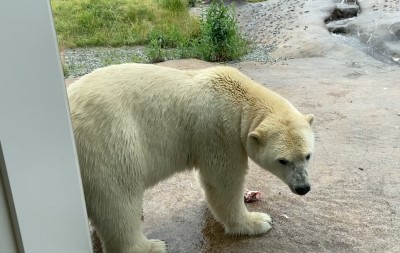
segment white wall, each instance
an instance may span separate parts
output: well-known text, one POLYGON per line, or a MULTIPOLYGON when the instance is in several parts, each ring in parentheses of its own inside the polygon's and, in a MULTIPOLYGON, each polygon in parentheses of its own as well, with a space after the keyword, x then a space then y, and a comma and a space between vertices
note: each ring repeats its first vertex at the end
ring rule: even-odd
MULTIPOLYGON (((4 159, 1 173, 0 188, 0 235, 7 234, 11 239, 9 228, 11 223, 7 225, 7 218, 11 215, 16 236, 19 252, 36 253, 91 253, 90 239, 75 148, 67 103, 66 92, 62 75, 49 0, 0 0, 0 138, 4 159), (8 202, 3 199, 5 195, 8 202)), ((0 243, 0 252, 9 253, 13 246, 0 243)))
POLYGON ((6 190, 6 186, 4 184, 7 182, 3 178, 2 174, 6 173, 5 168, 4 161, 2 153, 1 146, 0 147, 0 204, 0 252, 13 253, 17 253, 17 241, 14 235, 14 231, 13 226, 11 220, 11 215, 10 213, 6 190))

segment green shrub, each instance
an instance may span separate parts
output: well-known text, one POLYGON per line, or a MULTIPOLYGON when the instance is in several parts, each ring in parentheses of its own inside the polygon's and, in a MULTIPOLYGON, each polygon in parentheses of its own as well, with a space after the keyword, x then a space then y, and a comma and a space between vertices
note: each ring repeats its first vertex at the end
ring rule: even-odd
POLYGON ((145 50, 145 54, 147 58, 148 62, 155 63, 161 62, 165 61, 166 57, 166 50, 162 48, 160 40, 154 39, 152 39, 148 44, 148 45, 145 50))
POLYGON ((234 16, 235 14, 234 6, 225 6, 222 1, 213 1, 202 17, 201 22, 201 37, 198 42, 198 49, 202 58, 208 61, 219 61, 236 60, 246 53, 247 49, 247 43, 241 36, 238 29, 236 20, 234 16))

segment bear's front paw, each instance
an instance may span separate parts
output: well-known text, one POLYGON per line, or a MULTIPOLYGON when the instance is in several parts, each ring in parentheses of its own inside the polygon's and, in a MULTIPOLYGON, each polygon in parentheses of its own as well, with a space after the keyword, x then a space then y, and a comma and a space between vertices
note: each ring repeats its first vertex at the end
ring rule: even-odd
POLYGON ((226 233, 230 234, 241 235, 256 235, 260 234, 265 233, 271 229, 272 227, 272 221, 271 217, 267 214, 265 213, 253 212, 249 212, 242 221, 240 221, 234 225, 229 227, 225 228, 226 233))
POLYGON ((167 245, 164 241, 151 239, 153 240, 147 240, 141 243, 135 245, 134 249, 126 250, 121 251, 121 252, 125 252, 144 253, 167 253, 167 245))
POLYGON ((151 246, 150 249, 149 253, 167 253, 167 245, 164 241, 158 240, 149 240, 151 246))

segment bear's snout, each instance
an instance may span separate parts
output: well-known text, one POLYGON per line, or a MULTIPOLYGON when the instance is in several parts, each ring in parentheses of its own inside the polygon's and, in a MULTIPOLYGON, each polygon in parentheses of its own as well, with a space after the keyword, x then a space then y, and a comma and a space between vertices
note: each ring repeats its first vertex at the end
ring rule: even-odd
POLYGON ((294 192, 299 195, 303 195, 307 194, 310 190, 311 189, 310 185, 301 185, 303 186, 298 186, 294 188, 294 192))

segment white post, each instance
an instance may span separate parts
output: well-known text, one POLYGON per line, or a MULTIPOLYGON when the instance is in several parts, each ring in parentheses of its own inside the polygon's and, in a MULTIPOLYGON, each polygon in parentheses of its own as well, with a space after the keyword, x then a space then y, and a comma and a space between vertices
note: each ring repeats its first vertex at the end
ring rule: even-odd
POLYGON ((91 253, 90 238, 81 182, 69 112, 65 86, 63 78, 49 0, 0 0, 0 142, 1 146, 0 157, 0 235, 0 252, 8 253, 17 252, 36 253, 91 253))

